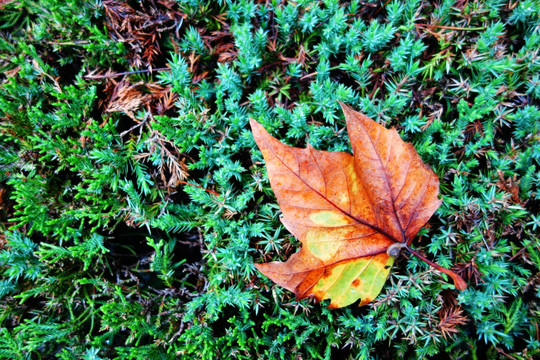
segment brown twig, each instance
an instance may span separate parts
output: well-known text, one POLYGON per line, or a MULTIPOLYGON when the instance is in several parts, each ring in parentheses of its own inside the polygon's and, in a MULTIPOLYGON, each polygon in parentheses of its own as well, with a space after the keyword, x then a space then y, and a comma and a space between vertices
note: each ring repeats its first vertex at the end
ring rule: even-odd
POLYGON ((522 248, 513 256, 508 260, 511 261, 512 261, 522 253, 531 245, 535 242, 531 241, 530 243, 526 245, 522 248))
POLYGON ((185 185, 189 185, 207 191, 207 192, 219 197, 221 195, 211 190, 205 188, 201 186, 193 184, 185 181, 179 180, 178 182, 185 185))
POLYGON ((477 31, 484 30, 488 27, 485 26, 479 27, 472 27, 468 28, 462 27, 446 26, 440 25, 431 25, 421 24, 417 24, 418 27, 429 28, 427 27, 445 29, 449 30, 468 31, 477 31))
POLYGON ((112 78, 116 77, 141 73, 147 73, 159 71, 170 71, 171 69, 166 67, 164 68, 157 68, 138 70, 124 72, 116 73, 101 75, 85 75, 84 77, 87 79, 95 79, 112 78))

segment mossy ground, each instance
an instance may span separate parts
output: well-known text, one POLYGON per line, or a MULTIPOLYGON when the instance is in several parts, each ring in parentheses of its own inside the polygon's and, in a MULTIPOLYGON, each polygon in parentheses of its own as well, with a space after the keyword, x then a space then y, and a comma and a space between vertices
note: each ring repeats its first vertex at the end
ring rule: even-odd
POLYGON ((0 357, 28 359, 254 359, 390 359, 534 359, 540 354, 540 276, 539 218, 540 148, 540 3, 536 1, 320 1, 160 1, 0 0, 0 357), (275 136, 291 145, 304 146, 306 139, 317 149, 351 151, 338 99, 381 123, 396 128, 440 177, 443 204, 413 243, 416 249, 443 266, 451 267, 466 279, 470 288, 458 293, 442 275, 414 257, 399 257, 381 294, 371 305, 332 310, 308 300, 300 301, 259 274, 252 264, 289 257, 299 244, 279 223, 279 210, 247 123, 252 116, 275 136))

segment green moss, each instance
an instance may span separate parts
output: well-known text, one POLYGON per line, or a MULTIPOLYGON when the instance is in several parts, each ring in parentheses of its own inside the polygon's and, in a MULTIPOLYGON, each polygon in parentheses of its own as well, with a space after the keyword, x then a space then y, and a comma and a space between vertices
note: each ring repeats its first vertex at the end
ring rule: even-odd
POLYGON ((217 1, 109 2, 26 0, 3 4, 0 13, 0 357, 77 359, 286 358, 497 358, 534 359, 540 352, 537 333, 540 259, 538 244, 538 189, 540 170, 538 80, 539 2, 522 1, 509 8, 504 1, 437 2, 406 1, 374 2, 303 1, 291 2, 217 1), (383 291, 371 305, 331 310, 310 300, 294 301, 293 294, 260 277, 253 265, 273 258, 285 259, 295 252, 296 240, 283 228, 262 160, 247 125, 251 116, 288 144, 303 147, 307 133, 309 143, 321 150, 351 151, 338 99, 389 127, 395 127, 440 177, 443 204, 413 245, 445 267, 455 266, 470 286, 459 294, 442 276, 414 257, 398 257, 383 291), (119 101, 120 82, 139 102, 133 106, 119 101), (125 21, 126 30, 112 27, 125 21))

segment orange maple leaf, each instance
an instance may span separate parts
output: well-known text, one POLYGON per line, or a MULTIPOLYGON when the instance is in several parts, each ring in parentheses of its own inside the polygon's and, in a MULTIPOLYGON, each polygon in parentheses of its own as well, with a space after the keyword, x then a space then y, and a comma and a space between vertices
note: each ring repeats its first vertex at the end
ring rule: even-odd
POLYGON ((431 262, 409 247, 410 242, 443 201, 438 199, 439 181, 435 173, 424 164, 412 145, 403 141, 395 130, 386 129, 366 116, 342 104, 354 156, 344 152, 332 152, 316 150, 310 145, 303 149, 286 145, 274 138, 255 120, 251 119, 252 134, 264 157, 270 182, 283 214, 281 221, 290 232, 302 242, 302 248, 285 262, 256 263, 256 268, 273 281, 296 294, 298 300, 312 295, 318 300, 331 299, 330 307, 344 307, 360 299, 360 306, 370 303, 382 289, 394 260, 402 248, 406 248, 412 253, 452 277, 458 290, 466 288, 466 284, 458 275, 431 262))

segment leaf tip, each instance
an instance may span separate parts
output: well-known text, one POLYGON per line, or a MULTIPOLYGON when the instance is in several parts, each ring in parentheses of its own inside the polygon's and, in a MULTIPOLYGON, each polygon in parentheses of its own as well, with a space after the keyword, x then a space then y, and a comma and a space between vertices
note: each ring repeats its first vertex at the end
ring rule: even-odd
POLYGON ((250 128, 251 126, 252 131, 256 131, 254 130, 257 129, 262 126, 259 122, 252 118, 249 118, 250 128))
POLYGON ((348 105, 338 100, 338 102, 342 110, 345 115, 350 112, 353 111, 348 105))
POLYGON ((262 274, 265 276, 270 278, 268 274, 269 267, 268 265, 270 264, 266 263, 254 263, 255 268, 262 274))
POLYGON ((256 143, 261 150, 265 147, 264 145, 265 139, 267 139, 272 136, 266 131, 266 130, 262 124, 261 124, 256 120, 252 118, 249 118, 250 125, 252 132, 253 137, 256 143))

